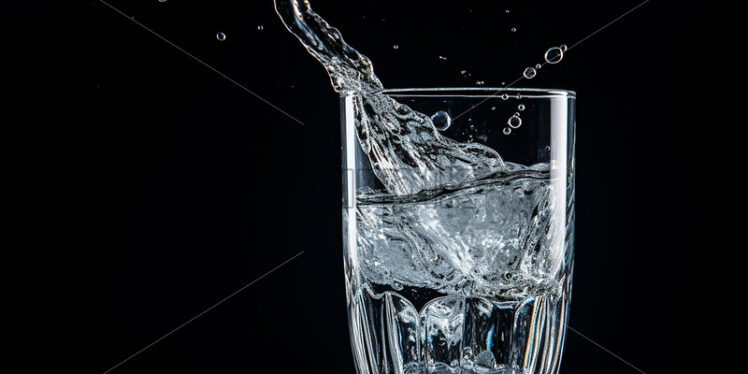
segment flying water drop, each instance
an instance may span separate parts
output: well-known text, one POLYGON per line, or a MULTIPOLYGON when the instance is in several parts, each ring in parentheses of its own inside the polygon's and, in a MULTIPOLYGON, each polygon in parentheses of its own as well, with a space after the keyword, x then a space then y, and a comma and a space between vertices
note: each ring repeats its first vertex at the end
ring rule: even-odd
POLYGON ((394 46, 393 44, 393 49, 398 50, 399 49, 399 45, 395 44, 394 46))
POLYGON ((518 30, 514 27, 513 27, 509 30, 512 32, 516 32, 518 30))
POLYGON ((451 123, 451 118, 449 114, 444 111, 439 111, 434 114, 431 118, 433 124, 435 128, 439 131, 444 131, 450 127, 451 123))
POLYGON ((262 31, 264 30, 264 26, 262 25, 258 25, 257 28, 258 31, 262 31))
POLYGON ((523 75, 523 77, 527 79, 531 79, 535 77, 536 75, 536 70, 532 67, 528 67, 524 70, 523 75))
POLYGON ((535 69, 539 69, 538 70, 542 68, 542 65, 540 64, 536 64, 535 67, 535 69))
POLYGON ((520 117, 516 114, 509 118, 509 120, 507 122, 508 126, 513 129, 519 128, 522 124, 522 121, 520 117))
POLYGON ((558 47, 564 52, 566 52, 568 48, 565 44, 562 44, 562 45, 558 47))
POLYGON ((525 106, 524 104, 519 104, 518 106, 518 110, 523 111, 524 111, 526 107, 525 106))
POLYGON ((564 49, 560 47, 552 47, 547 50, 544 57, 545 57, 545 61, 550 64, 557 64, 563 59, 564 49))
POLYGON ((512 131, 512 129, 508 127, 505 127, 503 130, 503 134, 506 135, 510 135, 512 131))
POLYGON ((225 41, 227 37, 227 35, 223 32, 218 32, 216 35, 217 40, 220 41, 225 41))

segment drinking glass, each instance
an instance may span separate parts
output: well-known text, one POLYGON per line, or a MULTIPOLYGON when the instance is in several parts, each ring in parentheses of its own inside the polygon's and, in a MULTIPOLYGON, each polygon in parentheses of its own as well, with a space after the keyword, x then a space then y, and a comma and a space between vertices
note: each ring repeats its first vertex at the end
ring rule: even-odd
POLYGON ((354 360, 359 374, 419 373, 517 373, 558 374, 568 318, 573 262, 574 223, 575 93, 566 90, 538 89, 467 88, 463 89, 397 89, 381 91, 394 100, 432 118, 439 135, 464 144, 477 143, 491 148, 500 154, 504 167, 497 172, 472 179, 435 181, 430 189, 409 195, 389 195, 360 142, 358 101, 360 93, 341 94, 343 173, 343 212, 344 265, 350 333, 354 360))

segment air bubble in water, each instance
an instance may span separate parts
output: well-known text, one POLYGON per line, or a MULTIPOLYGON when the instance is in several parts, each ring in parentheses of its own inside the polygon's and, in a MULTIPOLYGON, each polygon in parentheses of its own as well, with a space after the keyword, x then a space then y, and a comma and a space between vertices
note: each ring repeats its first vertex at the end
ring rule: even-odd
POLYGON ((447 60, 447 57, 442 56, 438 56, 439 59, 445 61, 447 60))
POLYGON ((509 127, 514 129, 518 128, 522 125, 522 121, 520 117, 516 114, 509 118, 509 121, 508 119, 507 123, 509 127))
POLYGON ((163 3, 167 1, 168 0, 158 0, 158 2, 163 3))
POLYGON ((535 69, 531 67, 527 67, 524 71, 523 73, 523 77, 527 79, 531 79, 535 77, 536 75, 536 71, 535 69))
POLYGON ((502 94, 501 97, 502 100, 508 100, 509 96, 509 95, 505 93, 506 94, 502 94))
POLYGON ((393 49, 398 50, 399 49, 399 45, 395 44, 397 45, 393 45, 393 49))
POLYGON ((519 103, 518 108, 520 111, 524 111, 526 107, 525 106, 524 104, 520 104, 519 103))
POLYGON ((496 110, 496 106, 492 106, 491 109, 493 111, 495 111, 496 110))
POLYGON ((485 81, 479 81, 481 80, 477 81, 476 80, 476 85, 485 85, 485 81))
POLYGON ((545 149, 545 150, 549 152, 550 150, 551 152, 551 147, 550 146, 546 146, 545 149))
POLYGON ((218 32, 216 35, 217 40, 220 41, 225 41, 227 37, 225 33, 223 32, 218 32))
POLYGON ((549 49, 548 49, 545 54, 545 60, 550 64, 555 64, 559 63, 562 59, 563 58, 564 50, 560 47, 553 47, 549 49))
POLYGON ((542 65, 540 64, 536 64, 535 67, 535 69, 541 69, 542 67, 542 65))
POLYGON ((264 26, 262 25, 258 25, 257 27, 258 31, 262 31, 264 30, 264 26))
POLYGON ((461 70, 461 72, 459 72, 463 75, 466 75, 467 73, 467 71, 465 70, 461 70))
POLYGON ((510 11, 511 10, 507 9, 505 11, 506 14, 510 13, 510 11))
POLYGON ((444 131, 450 127, 451 123, 451 117, 447 112, 443 111, 438 111, 440 112, 435 113, 431 118, 433 124, 436 129, 440 131, 444 131))
POLYGON ((564 52, 566 52, 568 48, 565 44, 562 44, 562 45, 558 47, 564 52))
POLYGON ((503 134, 508 135, 510 135, 512 131, 512 129, 508 127, 507 127, 503 129, 503 134))
POLYGON ((513 27, 509 30, 512 32, 516 32, 518 30, 514 27, 513 27))

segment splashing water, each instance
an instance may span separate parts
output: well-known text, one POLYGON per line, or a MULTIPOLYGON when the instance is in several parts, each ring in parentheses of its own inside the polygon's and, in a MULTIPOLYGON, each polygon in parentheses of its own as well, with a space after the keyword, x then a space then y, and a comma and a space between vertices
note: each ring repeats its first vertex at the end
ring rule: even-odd
POLYGON ((362 148, 368 155, 373 171, 389 192, 394 195, 406 195, 437 187, 445 183, 458 183, 478 179, 505 169, 504 162, 497 152, 490 148, 476 143, 460 143, 439 134, 429 116, 418 112, 382 93, 383 86, 375 74, 371 61, 345 42, 340 32, 313 11, 308 1, 275 0, 276 10, 288 30, 296 36, 307 50, 322 64, 329 74, 334 90, 344 94, 355 94, 355 104, 357 108, 357 135, 362 148))
MULTIPOLYGON (((361 150, 367 155, 374 173, 388 191, 388 195, 356 191, 356 206, 343 208, 343 223, 354 231, 344 230, 346 247, 356 257, 346 275, 352 345, 359 372, 387 374, 486 373, 530 372, 535 366, 553 368, 560 347, 558 335, 565 323, 565 281, 556 279, 561 262, 551 249, 558 247, 548 233, 564 232, 550 228, 563 223, 552 220, 548 164, 537 164, 537 168, 505 163, 496 151, 477 143, 461 143, 439 134, 452 124, 448 112, 440 111, 431 116, 416 111, 386 95, 369 59, 345 43, 339 31, 313 12, 307 0, 275 0, 276 10, 286 26, 328 72, 334 89, 351 100, 355 108, 355 130, 361 150), (550 337, 532 351, 524 348, 538 340, 536 336, 550 337)), ((517 112, 502 131, 507 135, 522 124, 517 112)), ((505 92, 500 99, 509 100, 505 92)))

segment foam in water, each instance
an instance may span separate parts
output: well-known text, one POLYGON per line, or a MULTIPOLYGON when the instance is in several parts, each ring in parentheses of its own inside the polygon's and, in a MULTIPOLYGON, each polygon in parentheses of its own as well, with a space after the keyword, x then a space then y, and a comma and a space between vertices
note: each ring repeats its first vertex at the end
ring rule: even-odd
MULTIPOLYGON (((460 143, 438 133, 452 124, 448 112, 436 112, 432 117, 413 110, 386 95, 369 59, 345 43, 339 31, 313 12, 308 1, 275 0, 276 10, 287 27, 328 71, 334 89, 351 100, 355 108, 355 130, 361 150, 367 154, 372 170, 387 191, 357 190, 356 205, 343 209, 344 223, 355 231, 344 230, 347 251, 356 252, 351 275, 347 275, 352 344, 359 374, 418 373, 553 373, 557 367, 563 335, 569 278, 558 274, 563 262, 557 249, 563 231, 550 228, 565 223, 555 222, 548 163, 530 167, 507 163, 493 149, 476 143, 460 143)), ((513 128, 522 125, 518 112, 507 124, 513 128)), ((510 134, 512 129, 506 126, 503 133, 510 134)))

